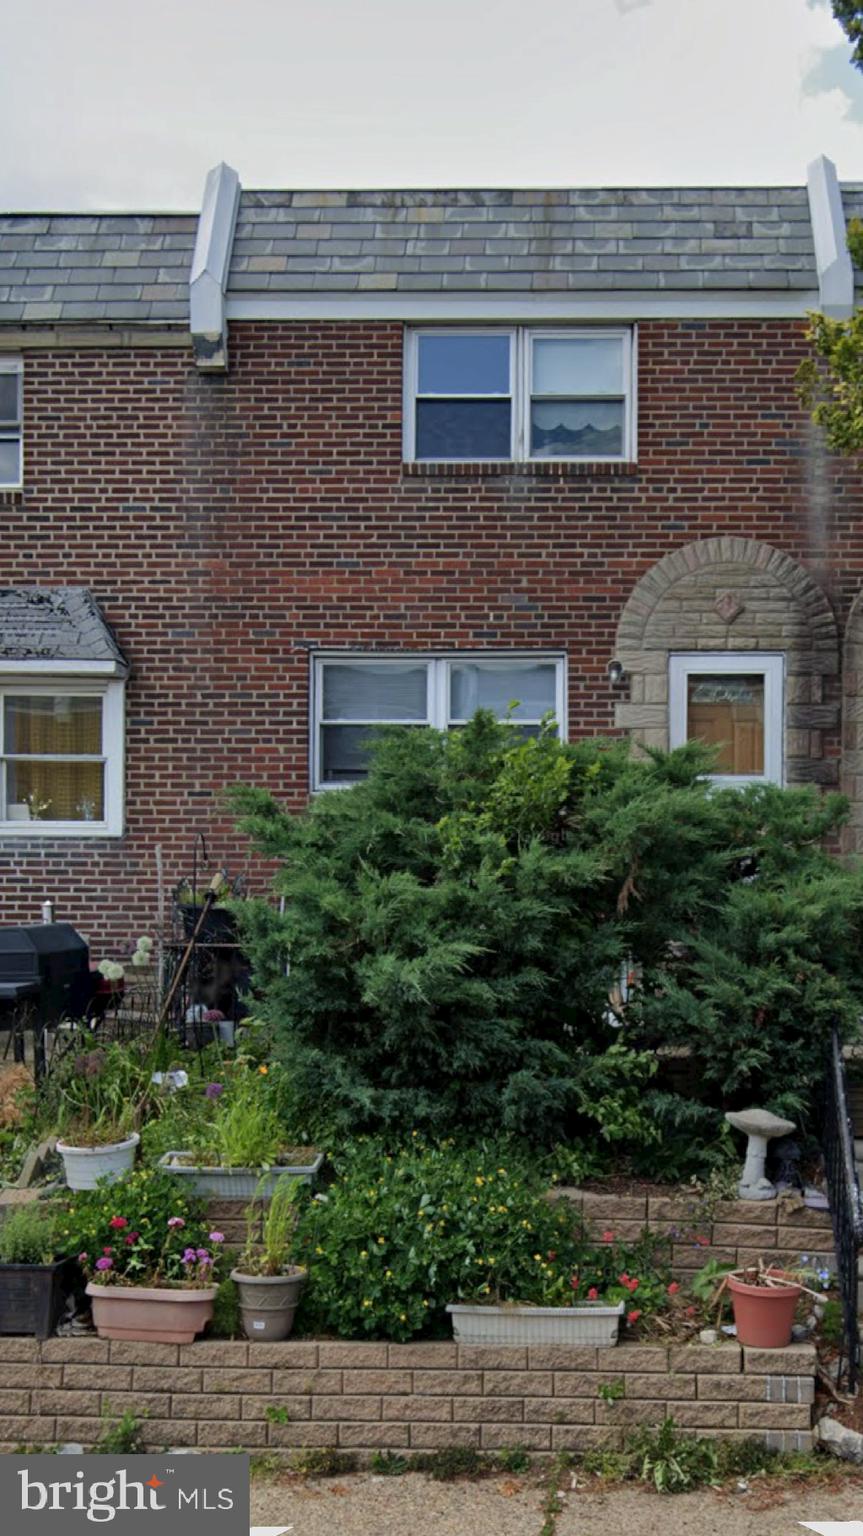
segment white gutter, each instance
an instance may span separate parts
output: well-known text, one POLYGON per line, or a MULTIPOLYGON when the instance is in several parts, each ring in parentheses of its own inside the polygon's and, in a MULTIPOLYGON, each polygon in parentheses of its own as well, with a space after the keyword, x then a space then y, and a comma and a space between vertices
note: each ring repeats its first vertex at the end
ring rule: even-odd
POLYGON ((651 318, 708 319, 797 319, 820 305, 817 290, 772 290, 751 288, 722 293, 712 289, 651 291, 602 290, 592 293, 541 294, 536 292, 497 294, 487 290, 468 294, 434 293, 365 294, 355 291, 342 294, 295 294, 288 296, 249 293, 228 295, 225 306, 226 318, 238 321, 355 320, 506 322, 632 321, 651 318))
POLYGON ((227 371, 228 363, 225 294, 241 189, 237 172, 223 162, 208 171, 190 274, 190 327, 196 363, 200 369, 227 371))
POLYGON ((819 285, 820 308, 825 315, 843 319, 852 313, 854 305, 854 282, 852 265, 847 245, 847 237, 843 205, 835 164, 822 154, 807 166, 807 187, 819 285))

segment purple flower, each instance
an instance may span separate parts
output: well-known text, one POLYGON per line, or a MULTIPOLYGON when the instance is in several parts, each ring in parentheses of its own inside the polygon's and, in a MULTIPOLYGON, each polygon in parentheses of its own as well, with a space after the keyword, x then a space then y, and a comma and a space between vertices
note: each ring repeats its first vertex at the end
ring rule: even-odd
POLYGON ((110 1270, 113 1266, 112 1260, 109 1258, 104 1256, 99 1258, 96 1262, 95 1268, 100 1271, 105 1271, 110 1270))
POLYGON ((208 1234, 209 1241, 215 1245, 221 1244, 225 1241, 224 1234, 219 1231, 213 1231, 208 1234))
POLYGON ((210 1100, 216 1100, 222 1095, 224 1088, 222 1084, 217 1082, 212 1082, 206 1085, 204 1092, 206 1097, 210 1100))
POLYGON ((200 1260, 209 1259, 210 1256, 208 1250, 204 1248, 198 1248, 196 1251, 196 1257, 200 1260))
POLYGON ((203 1021, 211 1023, 220 1022, 225 1020, 225 1016, 223 1012, 216 1008, 205 1009, 203 1016, 203 1021))
POLYGON ((86 1264, 88 1261, 88 1254, 85 1252, 83 1252, 78 1255, 78 1262, 81 1264, 86 1264))
POLYGON ((179 1216, 175 1216, 168 1219, 167 1226, 172 1229, 185 1227, 185 1219, 179 1216))
POLYGON ((209 1255, 204 1252, 199 1252, 199 1265, 203 1268, 213 1265, 213 1260, 209 1255))
POLYGON ((189 1247, 187 1247, 182 1256, 182 1262, 185 1264, 194 1264, 197 1258, 196 1249, 189 1247))

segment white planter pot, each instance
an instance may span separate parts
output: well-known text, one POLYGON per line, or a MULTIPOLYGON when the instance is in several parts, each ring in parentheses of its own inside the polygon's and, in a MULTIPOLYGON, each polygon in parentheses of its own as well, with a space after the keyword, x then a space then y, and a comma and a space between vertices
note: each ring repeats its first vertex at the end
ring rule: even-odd
POLYGON ((94 1147, 75 1147, 58 1140, 57 1149, 63 1159, 67 1186, 73 1190, 94 1189, 99 1180, 105 1178, 113 1180, 132 1170, 140 1137, 135 1131, 123 1142, 94 1147))
POLYGON ((473 1304, 449 1304, 446 1309, 452 1317, 454 1339, 463 1344, 516 1345, 539 1345, 543 1344, 613 1346, 618 1343, 620 1321, 624 1312, 624 1303, 614 1305, 590 1304, 574 1307, 488 1306, 473 1304))
POLYGON ((276 1165, 266 1170, 189 1165, 175 1160, 191 1155, 180 1151, 168 1151, 159 1160, 158 1166, 172 1175, 184 1179, 189 1192, 206 1198, 251 1199, 255 1197, 270 1198, 278 1181, 287 1176, 305 1183, 312 1183, 324 1161, 324 1154, 319 1152, 312 1163, 301 1165, 276 1165))

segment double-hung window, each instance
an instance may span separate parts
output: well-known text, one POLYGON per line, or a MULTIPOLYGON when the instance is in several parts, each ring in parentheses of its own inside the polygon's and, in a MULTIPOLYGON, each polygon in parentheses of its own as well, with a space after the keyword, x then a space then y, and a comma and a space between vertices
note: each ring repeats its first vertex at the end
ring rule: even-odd
POLYGON ((379 726, 457 728, 467 723, 478 709, 489 709, 499 719, 510 719, 524 735, 536 735, 549 712, 561 723, 565 718, 563 657, 540 654, 489 656, 462 655, 392 656, 333 655, 317 657, 314 662, 312 780, 314 789, 349 785, 367 776, 370 744, 379 726))
POLYGON ((20 359, 0 356, 0 489, 21 487, 22 482, 22 367, 20 359))
POLYGON ((545 329, 520 328, 418 329, 408 332, 406 353, 405 458, 418 461, 628 460, 634 458, 633 338, 629 328, 545 329))
POLYGON ((89 683, 76 679, 43 679, 37 676, 0 679, 0 834, 33 836, 82 835, 119 835, 123 829, 123 735, 124 687, 123 682, 89 683))
POLYGON ((696 738, 718 750, 712 777, 720 785, 783 781, 784 660, 781 654, 710 653, 672 654, 669 660, 669 735, 672 748, 696 738))

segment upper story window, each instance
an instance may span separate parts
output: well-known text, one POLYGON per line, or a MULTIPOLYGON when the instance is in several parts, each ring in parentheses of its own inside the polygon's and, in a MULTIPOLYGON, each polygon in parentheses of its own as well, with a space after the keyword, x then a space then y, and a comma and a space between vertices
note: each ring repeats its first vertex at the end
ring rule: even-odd
POLYGON ((313 788, 346 786, 367 776, 370 740, 375 728, 382 725, 431 726, 441 729, 463 726, 479 708, 491 710, 499 719, 510 718, 525 736, 538 734, 544 715, 553 712, 558 722, 565 720, 564 658, 533 653, 491 657, 466 654, 443 656, 378 656, 342 654, 316 658, 313 682, 313 788))
POLYGON ((719 749, 713 778, 721 786, 759 782, 783 783, 784 660, 781 655, 722 653, 673 654, 669 659, 670 744, 673 748, 695 738, 719 749))
POLYGON ((121 835, 123 828, 123 742, 124 684, 120 681, 101 683, 47 677, 41 674, 0 681, 0 835, 50 836, 121 835))
POLYGON ((0 488, 18 488, 22 483, 22 365, 20 359, 0 356, 0 488))
POLYGON ((405 458, 418 461, 631 460, 635 454, 632 332, 628 329, 539 329, 518 327, 506 329, 417 329, 408 332, 406 353, 405 458))

